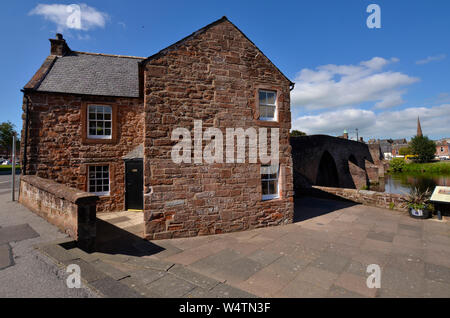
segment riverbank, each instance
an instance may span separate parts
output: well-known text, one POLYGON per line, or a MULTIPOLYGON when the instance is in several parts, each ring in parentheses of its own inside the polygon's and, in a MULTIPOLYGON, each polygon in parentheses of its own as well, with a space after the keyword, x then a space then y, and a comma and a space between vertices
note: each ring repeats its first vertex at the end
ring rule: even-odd
POLYGON ((435 174, 450 175, 450 161, 448 162, 442 161, 438 162, 424 163, 408 163, 404 161, 404 163, 399 165, 398 162, 395 164, 395 168, 399 171, 394 171, 391 166, 388 171, 390 173, 400 172, 404 173, 419 174, 426 173, 435 174))

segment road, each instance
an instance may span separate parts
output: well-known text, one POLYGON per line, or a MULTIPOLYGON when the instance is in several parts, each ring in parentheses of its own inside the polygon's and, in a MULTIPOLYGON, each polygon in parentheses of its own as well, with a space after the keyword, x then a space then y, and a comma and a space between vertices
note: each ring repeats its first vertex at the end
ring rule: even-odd
POLYGON ((12 202, 9 188, 11 184, 10 175, 2 175, 0 179, 0 298, 10 297, 65 298, 76 298, 99 297, 96 293, 85 287, 78 289, 69 289, 66 284, 67 274, 56 266, 53 261, 43 255, 34 248, 37 244, 53 241, 67 237, 66 235, 40 217, 34 214, 16 202, 12 202))
MULTIPOLYGON (((7 175, 0 175, 0 195, 2 195, 8 193, 9 193, 11 197, 11 189, 12 179, 12 175, 11 174, 7 175)), ((16 196, 18 192, 19 181, 20 175, 18 174, 16 174, 16 196)))

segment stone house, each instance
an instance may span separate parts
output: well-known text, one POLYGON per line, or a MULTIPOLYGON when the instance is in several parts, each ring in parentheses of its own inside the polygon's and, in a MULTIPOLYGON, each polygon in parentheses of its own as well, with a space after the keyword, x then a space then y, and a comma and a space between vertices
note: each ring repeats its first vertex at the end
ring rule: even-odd
POLYGON ((441 139, 443 140, 436 141, 436 157, 440 158, 441 159, 450 159, 450 155, 449 148, 450 139, 441 139))
POLYGON ((289 142, 289 133, 291 125, 290 94, 294 84, 227 18, 223 17, 170 46, 147 58, 81 52, 73 51, 59 33, 56 39, 51 39, 51 53, 24 89, 22 142, 23 173, 39 176, 84 191, 100 195, 96 212, 143 210, 145 238, 157 239, 221 233, 288 223, 293 221, 293 190, 291 148, 289 142), (245 163, 174 163, 170 152, 176 143, 172 138, 173 128, 184 127, 193 132, 194 121, 201 121, 203 131, 210 127, 218 128, 225 134, 227 128, 279 128, 279 170, 269 172, 259 159, 256 163, 250 163, 247 151, 245 163))

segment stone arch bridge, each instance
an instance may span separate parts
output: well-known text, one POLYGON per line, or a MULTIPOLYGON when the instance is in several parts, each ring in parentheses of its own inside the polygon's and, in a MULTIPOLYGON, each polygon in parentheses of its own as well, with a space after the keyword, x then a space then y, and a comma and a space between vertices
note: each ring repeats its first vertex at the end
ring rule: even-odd
POLYGON ((364 143, 326 135, 313 135, 311 136, 291 137, 290 141, 292 148, 294 183, 294 187, 297 193, 301 192, 301 188, 309 188, 314 185, 320 186, 359 189, 363 188, 371 182, 377 182, 382 169, 381 160, 381 153, 378 145, 369 145, 364 143))

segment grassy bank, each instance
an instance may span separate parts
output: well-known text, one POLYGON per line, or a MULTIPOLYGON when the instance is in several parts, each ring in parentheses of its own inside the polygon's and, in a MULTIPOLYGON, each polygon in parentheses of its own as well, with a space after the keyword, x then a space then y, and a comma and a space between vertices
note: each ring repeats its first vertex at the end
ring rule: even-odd
MULTIPOLYGON (((12 167, 12 165, 0 165, 0 171, 11 171, 12 167)), ((16 165, 16 170, 19 169, 20 169, 20 165, 16 165)))
MULTIPOLYGON (((426 173, 433 174, 439 174, 450 175, 450 162, 443 162, 421 163, 408 163, 404 162, 404 164, 401 164, 401 172, 405 173, 418 174, 426 173)), ((394 171, 390 167, 389 172, 394 172, 394 171)))

